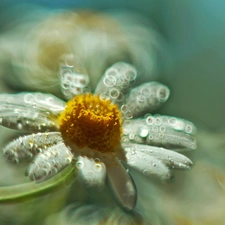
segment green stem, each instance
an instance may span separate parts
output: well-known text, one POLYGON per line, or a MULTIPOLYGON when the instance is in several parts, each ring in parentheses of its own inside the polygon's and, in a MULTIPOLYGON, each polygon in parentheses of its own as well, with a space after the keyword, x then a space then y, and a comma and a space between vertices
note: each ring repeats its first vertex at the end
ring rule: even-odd
POLYGON ((16 185, 3 187, 0 187, 0 203, 7 202, 16 202, 23 201, 32 197, 38 196, 42 194, 49 193, 49 191, 55 190, 56 189, 63 188, 71 179, 75 177, 75 168, 73 164, 71 164, 68 166, 59 173, 50 179, 46 181, 40 183, 36 183, 32 182, 16 185))

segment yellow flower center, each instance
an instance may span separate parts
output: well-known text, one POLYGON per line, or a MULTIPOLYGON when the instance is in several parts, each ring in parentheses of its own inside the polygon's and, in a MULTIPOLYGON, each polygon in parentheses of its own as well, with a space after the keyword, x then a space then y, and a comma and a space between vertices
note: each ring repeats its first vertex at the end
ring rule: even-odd
POLYGON ((102 152, 113 152, 117 150, 120 144, 121 128, 121 116, 119 111, 117 105, 113 104, 108 100, 103 100, 98 96, 91 94, 82 94, 84 95, 75 96, 74 98, 67 102, 65 110, 61 113, 58 119, 60 130, 63 136, 71 141, 75 144, 81 149, 87 147, 102 152))

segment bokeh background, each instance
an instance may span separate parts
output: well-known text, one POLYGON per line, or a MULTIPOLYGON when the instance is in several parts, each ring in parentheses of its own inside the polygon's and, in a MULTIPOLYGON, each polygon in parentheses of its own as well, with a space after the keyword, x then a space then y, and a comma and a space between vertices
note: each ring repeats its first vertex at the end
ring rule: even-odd
MULTIPOLYGON (((127 214, 118 209, 113 203, 107 192, 102 195, 94 191, 88 196, 89 190, 84 190, 77 181, 73 186, 73 192, 70 188, 66 188, 59 192, 23 203, 9 204, 1 204, 0 224, 53 224, 87 224, 94 221, 97 225, 107 223, 100 218, 110 218, 108 224, 139 224, 141 219, 142 224, 158 224, 162 225, 177 224, 189 225, 194 224, 224 224, 225 217, 223 211, 225 203, 225 136, 224 132, 225 118, 225 90, 224 86, 225 80, 225 17, 224 13, 225 3, 219 0, 212 1, 196 0, 147 0, 133 1, 122 0, 106 1, 98 0, 90 1, 86 0, 80 1, 19 1, 2 1, 0 3, 0 33, 2 37, 19 24, 26 23, 28 17, 38 22, 50 13, 54 13, 62 9, 92 9, 112 13, 119 10, 125 13, 131 10, 146 17, 160 36, 163 50, 159 52, 160 56, 157 64, 156 79, 169 86, 171 90, 171 96, 168 102, 159 111, 160 113, 184 118, 193 121, 198 128, 198 149, 193 153, 186 153, 194 162, 194 167, 186 173, 175 172, 175 180, 167 183, 147 179, 134 172, 132 173, 140 194, 138 201, 137 211, 140 216, 127 214), (43 14, 34 14, 40 9, 43 14)), ((12 184, 27 181, 23 176, 24 166, 13 166, 6 163, 1 154, 0 175, 2 185, 12 184)), ((10 91, 17 91, 15 86, 8 86, 5 76, 15 79, 9 67, 8 73, 5 65, 10 59, 5 55, 0 53, 1 64, 1 92, 10 91)), ((1 147, 15 134, 7 129, 1 129, 1 147)))

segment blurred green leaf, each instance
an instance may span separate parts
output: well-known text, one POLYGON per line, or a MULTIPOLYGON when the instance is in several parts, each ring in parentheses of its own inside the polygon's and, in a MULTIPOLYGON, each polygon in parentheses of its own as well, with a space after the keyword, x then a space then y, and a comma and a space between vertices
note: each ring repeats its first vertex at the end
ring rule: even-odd
POLYGON ((47 194, 51 191, 57 190, 64 187, 68 185, 74 181, 75 179, 75 165, 71 164, 68 166, 59 173, 50 179, 40 183, 36 183, 32 182, 16 185, 4 187, 0 187, 0 203, 7 202, 17 202, 22 201, 42 195, 47 194))

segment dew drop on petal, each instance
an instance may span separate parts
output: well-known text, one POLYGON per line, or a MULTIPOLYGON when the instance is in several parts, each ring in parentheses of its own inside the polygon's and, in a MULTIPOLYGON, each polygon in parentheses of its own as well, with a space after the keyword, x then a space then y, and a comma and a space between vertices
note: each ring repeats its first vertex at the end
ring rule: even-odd
POLYGON ((131 153, 133 156, 136 152, 134 149, 131 149, 131 153))
POLYGON ((139 136, 143 138, 147 137, 149 132, 147 128, 143 127, 140 129, 139 136))
POLYGON ((148 170, 146 169, 144 169, 143 172, 144 175, 148 175, 148 170))
POLYGON ((191 125, 187 125, 185 128, 185 130, 187 133, 191 133, 193 129, 191 125))
POLYGON ((135 136, 134 134, 130 134, 129 137, 130 140, 134 140, 135 136))
POLYGON ((159 130, 160 128, 160 132, 165 132, 166 131, 166 127, 164 126, 160 126, 159 130))
POLYGON ((38 148, 37 151, 38 153, 42 153, 42 149, 40 148, 38 148))
POLYGON ((100 163, 96 163, 94 167, 95 169, 95 171, 101 171, 102 169, 102 165, 100 163))
POLYGON ((66 161, 69 165, 71 163, 72 159, 73 158, 66 158, 66 161))
POLYGON ((100 159, 98 158, 96 158, 94 159, 96 163, 100 163, 100 159))
POLYGON ((17 124, 17 128, 20 130, 22 130, 23 126, 21 122, 20 122, 18 123, 17 124))
POLYGON ((175 125, 177 122, 176 118, 172 117, 173 118, 170 118, 168 122, 170 123, 168 124, 175 125))
POLYGON ((76 167, 79 169, 83 168, 84 164, 80 159, 78 162, 77 160, 76 167))
POLYGON ((154 124, 154 118, 152 116, 148 116, 146 119, 147 124, 151 125, 154 124))

